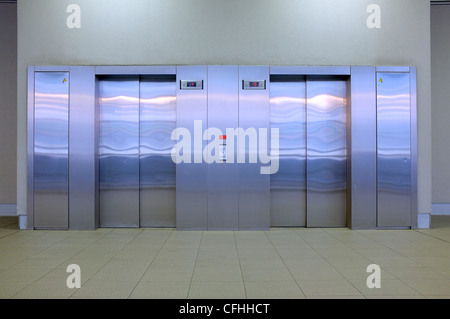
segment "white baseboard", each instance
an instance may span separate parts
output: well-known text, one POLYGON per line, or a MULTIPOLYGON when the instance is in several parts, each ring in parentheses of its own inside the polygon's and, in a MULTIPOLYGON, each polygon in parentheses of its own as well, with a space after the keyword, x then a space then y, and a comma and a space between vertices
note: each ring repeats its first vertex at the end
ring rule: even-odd
POLYGON ((27 229, 27 215, 20 215, 18 216, 19 218, 19 228, 20 230, 24 230, 27 229))
POLYGON ((436 204, 432 204, 432 210, 431 214, 434 215, 450 215, 450 203, 434 203, 436 204))
POLYGON ((17 205, 15 204, 0 204, 0 216, 17 216, 17 205))
POLYGON ((418 214, 418 219, 417 228, 421 228, 423 229, 430 228, 430 214, 418 214))

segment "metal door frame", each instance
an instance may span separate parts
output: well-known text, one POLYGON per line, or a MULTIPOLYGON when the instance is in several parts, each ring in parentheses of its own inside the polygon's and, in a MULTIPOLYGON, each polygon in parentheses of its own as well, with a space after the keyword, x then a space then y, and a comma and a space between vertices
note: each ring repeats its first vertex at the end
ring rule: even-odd
MULTIPOLYGON (((116 74, 140 75, 155 74, 176 74, 178 79, 178 71, 188 66, 41 66, 29 65, 28 69, 27 106, 27 208, 27 229, 34 229, 33 219, 34 173, 33 152, 34 142, 34 71, 69 71, 69 75, 72 79, 69 94, 69 103, 72 107, 69 113, 69 129, 72 135, 74 130, 83 126, 73 126, 73 119, 82 114, 91 126, 85 136, 91 136, 93 140, 83 144, 79 137, 69 135, 69 229, 95 229, 98 225, 98 209, 96 201, 96 148, 96 91, 97 75, 116 74), (71 149, 75 143, 80 148, 84 159, 89 165, 81 165, 70 160, 74 154, 71 149), (71 178, 75 170, 73 165, 83 168, 78 179, 71 178), (77 188, 72 182, 84 180, 84 189, 77 188), (76 203, 83 203, 82 209, 77 210, 77 214, 71 214, 76 208, 76 203), (75 85, 75 81, 84 81, 84 85, 75 85), (81 108, 73 114, 75 104, 81 108)), ((376 157, 376 146, 371 135, 364 136, 366 129, 362 123, 368 124, 368 133, 376 124, 376 119, 371 118, 363 120, 364 110, 373 106, 376 100, 375 83, 375 73, 385 71, 410 73, 411 132, 411 228, 417 228, 418 209, 417 178, 417 84, 416 67, 410 66, 269 66, 269 74, 332 75, 350 75, 349 95, 348 135, 349 141, 348 173, 350 197, 347 227, 354 229, 375 229, 373 206, 367 211, 367 200, 375 196, 371 190, 376 184, 370 172, 368 181, 364 170, 373 168, 367 165, 367 158, 371 163, 376 157), (356 135, 364 137, 357 139, 356 135)))

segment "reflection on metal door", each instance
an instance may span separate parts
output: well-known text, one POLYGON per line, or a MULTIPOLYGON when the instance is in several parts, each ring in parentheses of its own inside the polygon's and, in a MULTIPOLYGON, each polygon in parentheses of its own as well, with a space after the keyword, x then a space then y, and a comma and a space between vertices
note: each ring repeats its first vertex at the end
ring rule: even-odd
POLYGON ((410 81, 408 73, 393 73, 377 72, 377 79, 377 227, 407 227, 411 225, 411 146, 410 111, 410 81))
POLYGON ((100 227, 175 227, 175 166, 170 155, 174 143, 171 139, 171 134, 176 125, 175 76, 165 75, 153 76, 104 76, 99 82, 99 120, 100 124, 99 151, 100 227))
POLYGON ((100 129, 99 140, 99 194, 100 216, 100 227, 139 227, 139 81, 137 76, 134 77, 107 77, 99 81, 99 114, 100 129))
POLYGON ((272 76, 270 90, 270 124, 271 128, 278 128, 279 132, 279 169, 277 173, 270 176, 270 196, 271 218, 271 226, 306 226, 306 119, 306 115, 305 84, 304 77, 299 78, 290 76, 272 76))
POLYGON ((68 117, 69 107, 69 72, 35 72, 34 124, 34 228, 68 228, 68 137, 69 121, 68 117))
POLYGON ((346 194, 347 172, 346 121, 346 80, 337 78, 315 77, 309 77, 307 81, 307 199, 307 227, 341 227, 346 226, 346 194))
POLYGON ((346 79, 338 77, 308 76, 305 82, 305 77, 292 75, 273 75, 271 79, 271 111, 270 115, 271 127, 279 129, 279 169, 277 173, 271 176, 271 226, 339 227, 346 226, 347 169, 346 122, 346 79))
MULTIPOLYGON (((239 184, 239 176, 238 165, 236 162, 236 143, 232 143, 233 136, 228 136, 228 142, 226 135, 222 135, 222 141, 228 144, 226 147, 233 148, 232 152, 233 158, 226 158, 222 161, 215 163, 208 160, 207 174, 208 182, 208 230, 237 230, 239 226, 238 188, 239 184)), ((219 129, 222 134, 226 134, 227 128, 236 128, 239 124, 238 109, 238 66, 208 66, 208 127, 219 129)), ((207 144, 207 156, 211 156, 213 150, 207 144)), ((212 139, 216 138, 220 138, 220 136, 212 136, 212 139)), ((226 156, 226 148, 224 152, 226 156)))
POLYGON ((176 178, 175 173, 175 164, 171 158, 171 152, 174 142, 171 138, 172 131, 176 128, 176 119, 175 76, 166 76, 141 77, 140 84, 140 169, 140 227, 174 227, 176 222, 175 189, 176 178))

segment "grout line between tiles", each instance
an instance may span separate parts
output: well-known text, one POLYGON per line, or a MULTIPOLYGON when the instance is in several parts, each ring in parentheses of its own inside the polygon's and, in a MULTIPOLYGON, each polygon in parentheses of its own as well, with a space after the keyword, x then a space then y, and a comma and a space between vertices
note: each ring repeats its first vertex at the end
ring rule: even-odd
MULTIPOLYGON (((141 280, 147 271, 153 263, 156 258, 160 252, 163 248, 163 247, 174 232, 174 229, 171 229, 169 236, 167 236, 167 237, 158 250, 158 251, 143 273, 132 290, 131 291, 127 298, 128 300, 132 294, 141 281, 141 280)), ((138 236, 134 236, 136 237, 132 240, 129 242, 131 242, 138 236)), ((144 229, 143 229, 141 233, 142 233, 144 229)))
MULTIPOLYGON (((370 237, 358 231, 358 233, 364 236, 370 240, 375 242, 381 245, 410 260, 414 262, 415 261, 411 259, 395 249, 392 248, 387 245, 384 244, 384 243, 370 237)), ((421 296, 423 296, 422 294, 402 280, 390 272, 385 268, 380 266, 380 270, 381 269, 389 274, 416 292, 421 296)), ((343 243, 336 237, 331 233, 327 232, 328 234, 346 246, 350 248, 363 257, 369 259, 367 260, 373 261, 373 258, 366 257, 362 255, 356 250, 352 247, 348 246, 347 244, 343 243)), ((353 284, 351 281, 348 282, 364 296, 365 296, 366 298, 370 296, 367 296, 355 286, 353 284)), ((342 275, 342 274, 337 268, 336 270, 342 275)), ((397 236, 401 238, 401 237, 397 235, 394 236, 397 236)))
MULTIPOLYGON (((289 273, 299 288, 304 297, 307 298, 306 294, 305 293, 298 282, 293 275, 291 271, 287 265, 286 264, 284 259, 280 254, 270 238, 265 231, 264 233, 268 240, 271 244, 275 250, 280 259, 283 263, 289 273)), ((297 233, 295 234, 300 237, 303 240, 297 233)), ((309 246, 310 246, 307 242, 306 244, 309 246)))
POLYGON ((189 299, 192 284, 195 271, 196 266, 197 264, 199 253, 203 238, 204 232, 205 231, 201 231, 201 234, 200 239, 198 244, 196 256, 193 270, 192 271, 191 278, 189 282, 189 285, 187 294, 186 299, 189 299))
MULTIPOLYGON (((47 275, 61 265, 66 261, 74 256, 70 256, 65 259, 55 266, 53 267, 49 267, 49 271, 43 274, 18 291, 9 298, 12 298, 18 294, 31 285, 36 282, 43 277, 47 275)), ((71 237, 79 233, 79 231, 77 231, 72 234, 58 241, 43 249, 38 251, 34 254, 31 256, 34 256, 43 251, 54 246, 71 237)), ((51 232, 52 231, 45 231, 40 235, 38 236, 42 236, 51 232)), ((69 299, 78 289, 71 292, 73 293, 68 296, 69 299)), ((94 243, 90 243, 88 246, 83 249, 83 250, 93 244, 94 243)), ((8 269, 14 267, 15 265, 8 267, 8 269)), ((103 236, 99 238, 95 241, 95 242, 101 238, 105 237, 103 236)), ((105 235, 109 233, 108 231, 105 235)), ((28 257, 26 258, 30 258, 32 257, 28 257)))
POLYGON ((244 290, 244 295, 246 299, 248 298, 247 293, 246 287, 243 274, 242 268, 239 251, 237 242, 236 237, 236 231, 233 231, 233 237, 235 245, 236 252, 239 264, 239 266, 242 282, 244 290))

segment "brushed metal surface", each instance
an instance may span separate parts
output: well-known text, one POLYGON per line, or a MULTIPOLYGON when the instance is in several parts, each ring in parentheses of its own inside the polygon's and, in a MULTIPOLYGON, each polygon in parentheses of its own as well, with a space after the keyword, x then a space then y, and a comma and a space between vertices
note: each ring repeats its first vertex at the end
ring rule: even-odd
POLYGON ((346 202, 347 166, 346 123, 346 81, 339 78, 323 77, 308 77, 306 85, 307 89, 307 190, 307 227, 346 227, 346 202))
POLYGON ((279 132, 279 168, 277 173, 270 175, 270 196, 271 226, 306 226, 306 101, 305 82, 304 77, 292 81, 287 77, 279 77, 275 80, 271 79, 270 88, 270 128, 278 128, 279 132))
POLYGON ((208 172, 208 230, 237 230, 239 227, 239 191, 239 176, 238 165, 236 160, 237 138, 226 134, 228 129, 235 129, 239 126, 238 81, 239 71, 238 66, 208 66, 208 128, 213 129, 218 129, 217 134, 213 134, 208 142, 206 155, 211 159, 206 159, 208 172), (231 151, 226 157, 226 161, 221 161, 216 157, 221 140, 226 148, 224 152, 231 151))
POLYGON ((377 227, 411 227, 411 137, 410 102, 410 75, 407 73, 377 72, 377 197, 377 227))
POLYGON ((138 76, 130 77, 103 77, 99 84, 99 149, 98 153, 99 159, 99 185, 100 227, 139 227, 139 81, 138 76))
MULTIPOLYGON (((238 150, 244 152, 245 162, 239 164, 239 230, 258 229, 269 229, 270 225, 270 174, 261 174, 261 166, 265 166, 260 161, 261 150, 269 154, 269 141, 265 140, 268 149, 262 150, 255 145, 251 146, 247 137, 245 147, 238 144, 238 150), (257 158, 256 162, 252 163, 252 158, 257 158)), ((269 66, 239 66, 239 84, 244 80, 255 79, 266 81, 267 85, 266 90, 243 90, 241 86, 239 89, 239 127, 243 130, 257 130, 262 129, 269 130, 270 107, 269 94, 270 87, 269 80, 269 66)), ((239 139, 244 141, 243 137, 239 139)), ((259 135, 258 140, 262 137, 259 135)), ((265 137, 268 138, 269 134, 265 137)))
POLYGON ((140 78, 140 118, 139 122, 140 138, 139 154, 140 158, 140 173, 139 177, 140 183, 140 227, 176 227, 176 167, 171 158, 171 151, 175 142, 171 138, 172 131, 176 128, 176 87, 175 76, 148 76, 140 78))
POLYGON ((70 107, 69 118, 70 118, 69 133, 69 229, 94 229, 98 226, 95 219, 98 212, 96 210, 96 190, 98 177, 96 173, 95 165, 96 161, 96 138, 97 134, 96 130, 95 77, 95 68, 88 66, 72 66, 70 69, 70 107))
POLYGON ((49 228, 68 229, 68 160, 69 142, 68 138, 69 130, 69 72, 35 72, 34 117, 34 222, 34 228, 49 228))
POLYGON ((177 67, 177 84, 182 80, 203 80, 204 85, 203 90, 181 90, 177 85, 177 128, 183 128, 190 132, 190 137, 193 141, 190 146, 190 150, 183 150, 190 152, 190 162, 181 162, 176 165, 176 225, 178 230, 206 230, 208 225, 207 218, 208 211, 207 200, 208 195, 207 174, 207 165, 203 160, 203 150, 206 145, 202 138, 203 133, 207 127, 207 92, 208 88, 207 77, 207 66, 181 66, 177 67), (198 129, 196 129, 196 123, 200 123, 198 129))
POLYGON ((348 186, 351 191, 351 220, 347 226, 356 229, 374 229, 376 226, 376 181, 377 177, 376 164, 376 82, 375 67, 352 67, 351 80, 351 110, 350 114, 351 136, 351 153, 349 153, 351 182, 348 186))
POLYGON ((27 72, 27 205, 26 210, 27 214, 26 219, 26 229, 34 229, 34 115, 35 93, 35 66, 29 66, 27 72))

